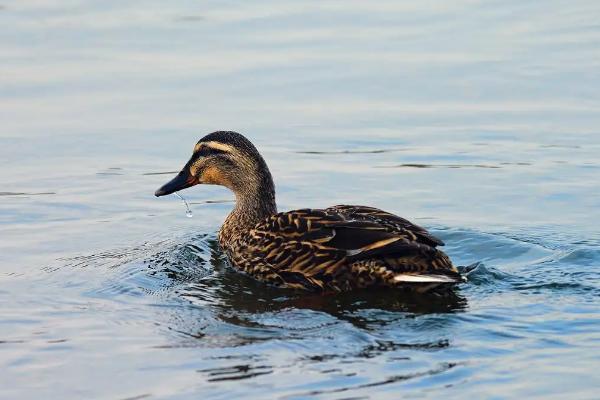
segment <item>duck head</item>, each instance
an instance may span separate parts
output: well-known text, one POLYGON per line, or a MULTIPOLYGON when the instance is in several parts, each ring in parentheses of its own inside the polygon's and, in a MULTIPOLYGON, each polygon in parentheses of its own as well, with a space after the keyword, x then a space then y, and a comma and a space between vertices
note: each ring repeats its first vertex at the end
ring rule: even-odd
POLYGON ((210 134, 199 140, 195 146, 191 157, 180 172, 171 180, 154 192, 157 197, 167 195, 198 184, 209 184, 225 186, 234 192, 238 200, 257 199, 261 198, 274 204, 274 184, 268 168, 264 160, 252 143, 240 133, 226 131, 218 131, 210 134))

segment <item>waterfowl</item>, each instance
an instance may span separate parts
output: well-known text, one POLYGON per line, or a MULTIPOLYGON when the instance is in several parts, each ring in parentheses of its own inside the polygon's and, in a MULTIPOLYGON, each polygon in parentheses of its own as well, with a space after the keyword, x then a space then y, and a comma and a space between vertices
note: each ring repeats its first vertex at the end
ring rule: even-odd
POLYGON ((345 291, 360 288, 383 287, 405 288, 425 291, 440 286, 446 286, 462 282, 463 278, 446 254, 436 247, 445 244, 425 229, 400 217, 373 207, 348 205, 338 205, 323 209, 301 209, 277 213, 273 179, 265 161, 253 144, 241 134, 229 131, 218 131, 207 135, 198 141, 189 160, 178 175, 155 192, 155 196, 163 196, 199 184, 212 184, 225 186, 235 194, 236 200, 235 206, 224 222, 218 234, 219 244, 234 267, 260 280, 277 286, 322 291, 345 291))

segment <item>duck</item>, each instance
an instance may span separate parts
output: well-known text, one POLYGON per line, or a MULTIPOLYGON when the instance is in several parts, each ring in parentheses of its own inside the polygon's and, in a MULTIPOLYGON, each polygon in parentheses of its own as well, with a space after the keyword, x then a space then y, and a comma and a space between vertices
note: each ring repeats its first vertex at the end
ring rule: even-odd
POLYGON ((466 280, 446 254, 438 248, 445 244, 425 229, 401 217, 374 207, 355 205, 337 205, 322 209, 308 208, 277 212, 274 181, 267 164, 255 146, 242 134, 231 131, 218 131, 206 135, 196 143, 191 157, 179 173, 155 192, 156 197, 168 195, 199 184, 220 185, 232 191, 235 196, 235 205, 218 231, 218 243, 232 266, 262 282, 280 287, 320 292, 340 292, 358 289, 394 288, 421 292, 451 287, 466 280))

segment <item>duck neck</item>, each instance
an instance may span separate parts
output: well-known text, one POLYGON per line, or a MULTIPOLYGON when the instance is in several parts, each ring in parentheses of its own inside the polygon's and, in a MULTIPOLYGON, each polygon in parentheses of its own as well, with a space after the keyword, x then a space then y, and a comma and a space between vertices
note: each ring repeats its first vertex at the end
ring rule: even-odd
POLYGON ((234 208, 226 219, 219 233, 219 238, 222 245, 226 247, 238 236, 251 229, 259 222, 272 215, 277 213, 274 184, 268 169, 257 177, 246 177, 244 184, 237 187, 232 188, 236 198, 236 203, 234 208))

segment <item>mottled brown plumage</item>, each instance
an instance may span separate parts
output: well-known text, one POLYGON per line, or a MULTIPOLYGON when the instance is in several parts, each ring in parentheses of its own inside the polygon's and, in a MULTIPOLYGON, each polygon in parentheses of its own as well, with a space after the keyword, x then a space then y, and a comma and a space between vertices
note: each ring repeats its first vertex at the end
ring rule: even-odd
POLYGON ((371 207, 347 205, 340 205, 322 209, 305 209, 276 213, 274 185, 267 165, 254 146, 243 136, 234 132, 213 132, 199 141, 190 160, 178 176, 155 193, 160 196, 200 183, 224 185, 236 194, 236 205, 225 221, 219 233, 219 243, 235 267, 263 281, 282 287, 307 289, 318 291, 340 291, 371 287, 392 287, 407 288, 423 291, 439 286, 462 282, 462 278, 445 253, 436 248, 444 243, 423 228, 393 214, 371 207))

